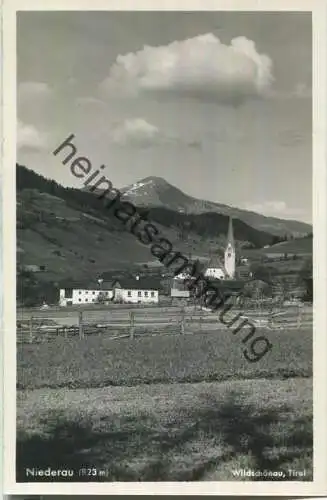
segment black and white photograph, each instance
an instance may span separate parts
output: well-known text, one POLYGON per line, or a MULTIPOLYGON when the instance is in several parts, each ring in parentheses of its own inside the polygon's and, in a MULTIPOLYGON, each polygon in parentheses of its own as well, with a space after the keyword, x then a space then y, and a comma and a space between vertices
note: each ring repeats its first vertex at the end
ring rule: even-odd
POLYGON ((311 10, 147 10, 93 10, 91 1, 87 10, 16 10, 16 162, 11 166, 15 185, 16 306, 15 336, 16 370, 14 469, 17 491, 50 493, 50 484, 69 493, 69 483, 82 483, 76 494, 114 483, 163 483, 160 494, 165 493, 165 484, 203 484, 204 491, 220 492, 220 483, 243 486, 260 482, 262 491, 284 492, 285 483, 294 483, 300 492, 322 478, 314 453, 314 343, 327 332, 324 324, 314 336, 315 306, 322 303, 314 285, 318 255, 313 259, 316 237, 313 152, 314 124, 313 101, 314 22, 311 10))

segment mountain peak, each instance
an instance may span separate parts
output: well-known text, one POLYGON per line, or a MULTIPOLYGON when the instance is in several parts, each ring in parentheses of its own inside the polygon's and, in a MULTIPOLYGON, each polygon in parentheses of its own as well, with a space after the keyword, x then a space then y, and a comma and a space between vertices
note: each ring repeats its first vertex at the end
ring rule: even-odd
POLYGON ((126 187, 123 191, 125 196, 134 198, 137 197, 145 197, 149 196, 151 197, 155 196, 159 193, 168 189, 169 189, 170 185, 166 180, 160 177, 153 176, 149 176, 126 187))
POLYGON ((150 176, 146 177, 140 181, 138 182, 143 182, 143 183, 147 182, 151 183, 149 182, 159 185, 157 184, 162 184, 167 185, 168 183, 164 178, 155 176, 150 176))
POLYGON ((138 190, 142 189, 142 191, 151 190, 161 189, 164 188, 168 188, 170 185, 166 180, 160 177, 152 176, 148 176, 128 186, 124 189, 125 194, 132 194, 132 192, 138 190))
POLYGON ((135 183, 128 186, 122 190, 126 198, 137 206, 156 207, 163 207, 180 213, 191 214, 199 214, 211 212, 237 218, 249 225, 259 230, 280 236, 285 236, 285 234, 292 234, 297 236, 301 236, 312 230, 311 226, 302 222, 279 219, 269 217, 233 207, 195 198, 186 194, 178 188, 161 177, 153 176, 148 176, 135 183))

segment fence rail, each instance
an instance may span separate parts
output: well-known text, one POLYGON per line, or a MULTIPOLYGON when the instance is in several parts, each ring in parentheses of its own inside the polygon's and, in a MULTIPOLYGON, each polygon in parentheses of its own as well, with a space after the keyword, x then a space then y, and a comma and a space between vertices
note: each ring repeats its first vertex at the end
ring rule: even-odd
MULTIPOLYGON (((111 339, 123 338, 127 337, 132 338, 147 335, 179 335, 208 332, 226 328, 219 318, 219 313, 213 313, 200 308, 188 307, 184 308, 168 307, 156 310, 152 309, 108 310, 93 310, 75 311, 70 313, 59 311, 35 311, 24 314, 19 314, 17 318, 17 343, 26 343, 45 342, 60 337, 68 338, 73 337, 83 339, 92 335, 104 335, 111 339)), ((231 311, 227 312, 225 320, 240 314, 239 322, 246 318, 259 328, 266 328, 270 330, 312 328, 313 321, 312 308, 298 307, 290 307, 277 310, 269 309, 255 310, 251 309, 246 311, 234 307, 231 311)))

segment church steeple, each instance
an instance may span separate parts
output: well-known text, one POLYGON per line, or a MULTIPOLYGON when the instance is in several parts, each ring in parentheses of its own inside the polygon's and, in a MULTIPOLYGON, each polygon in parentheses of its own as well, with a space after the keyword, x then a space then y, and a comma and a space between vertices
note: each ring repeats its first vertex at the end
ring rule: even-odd
POLYGON ((233 231, 232 217, 230 217, 229 220, 228 232, 227 237, 227 243, 225 251, 224 258, 225 268, 229 278, 233 279, 235 275, 235 245, 233 231))
POLYGON ((233 220, 231 216, 229 219, 228 233, 227 238, 227 245, 229 244, 234 248, 235 245, 234 242, 233 226, 232 221, 233 220))

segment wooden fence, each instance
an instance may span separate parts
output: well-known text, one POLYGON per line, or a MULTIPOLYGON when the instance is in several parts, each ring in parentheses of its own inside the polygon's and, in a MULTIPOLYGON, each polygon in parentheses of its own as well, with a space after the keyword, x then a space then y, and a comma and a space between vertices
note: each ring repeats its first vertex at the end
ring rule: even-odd
MULTIPOLYGON (((68 314, 55 312, 51 315, 49 311, 34 311, 28 314, 17 316, 17 343, 29 343, 49 341, 59 337, 75 337, 83 339, 91 335, 105 335, 109 338, 114 339, 128 337, 132 339, 136 337, 147 335, 181 335, 197 333, 204 333, 217 330, 226 329, 226 325, 222 323, 219 317, 219 313, 213 313, 200 308, 189 307, 185 308, 168 308, 136 310, 85 310, 68 314)), ((226 313, 225 321, 241 313, 240 321, 247 318, 258 328, 278 329, 307 328, 312 327, 312 311, 304 308, 288 308, 278 311, 260 310, 244 312, 235 308, 226 313)))

